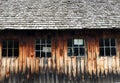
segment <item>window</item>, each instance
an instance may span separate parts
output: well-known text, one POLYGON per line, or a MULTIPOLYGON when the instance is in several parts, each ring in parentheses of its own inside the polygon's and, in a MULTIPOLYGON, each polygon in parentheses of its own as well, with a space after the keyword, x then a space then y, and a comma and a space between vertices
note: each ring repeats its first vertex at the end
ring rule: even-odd
POLYGON ((99 42, 100 56, 111 56, 116 55, 116 43, 114 38, 103 38, 105 39, 100 39, 99 42))
POLYGON ((51 39, 37 39, 35 43, 35 49, 36 57, 51 57, 51 39))
POLYGON ((5 56, 10 57, 18 57, 19 55, 19 42, 16 40, 3 40, 2 43, 2 57, 7 57, 5 56))
POLYGON ((68 39, 67 44, 67 48, 68 52, 67 50, 68 56, 84 56, 85 54, 85 48, 84 43, 84 39, 68 39))

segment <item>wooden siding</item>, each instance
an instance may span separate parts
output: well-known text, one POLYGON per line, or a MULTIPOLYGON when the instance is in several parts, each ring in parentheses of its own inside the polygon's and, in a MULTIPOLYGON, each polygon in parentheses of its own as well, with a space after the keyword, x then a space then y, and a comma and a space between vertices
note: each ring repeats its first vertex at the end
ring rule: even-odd
POLYGON ((87 35, 80 35, 79 31, 76 31, 75 35, 72 34, 73 36, 71 37, 71 34, 63 34, 58 33, 57 32, 55 37, 51 37, 52 39, 52 57, 50 58, 41 58, 35 57, 35 39, 38 38, 45 37, 37 35, 41 33, 38 33, 35 37, 33 36, 26 35, 24 36, 18 35, 14 37, 14 34, 6 37, 7 36, 0 36, 0 78, 2 83, 25 83, 33 83, 37 82, 42 83, 80 83, 78 82, 87 83, 111 83, 120 82, 120 56, 120 36, 116 34, 120 34, 119 33, 115 33, 114 35, 111 35, 111 32, 104 32, 100 35, 94 35, 97 33, 94 33, 90 34, 89 36, 87 31, 87 35), (85 39, 86 43, 86 52, 84 57, 74 57, 76 56, 69 57, 67 54, 67 39, 69 38, 81 38, 81 37, 85 39), (106 57, 100 57, 99 54, 99 38, 103 38, 101 37, 112 37, 116 38, 117 42, 117 54, 116 56, 106 57), (1 50, 2 49, 1 40, 7 38, 13 38, 19 39, 19 57, 17 58, 14 57, 10 58, 6 57, 2 57, 1 50))

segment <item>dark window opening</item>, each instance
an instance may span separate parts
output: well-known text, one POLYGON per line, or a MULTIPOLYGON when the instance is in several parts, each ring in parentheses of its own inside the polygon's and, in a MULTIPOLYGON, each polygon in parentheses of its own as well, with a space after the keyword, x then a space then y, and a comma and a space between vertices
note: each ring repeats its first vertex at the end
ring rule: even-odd
POLYGON ((116 55, 116 48, 115 39, 113 38, 103 38, 105 39, 100 39, 99 41, 99 45, 100 49, 99 47, 100 51, 100 56, 111 56, 116 55))
POLYGON ((37 39, 35 43, 35 49, 36 57, 49 57, 47 58, 52 57, 51 52, 51 39, 37 39))
POLYGON ((67 52, 68 56, 84 56, 85 54, 85 50, 84 39, 68 39, 67 42, 67 52))
POLYGON ((3 40, 2 43, 2 57, 18 57, 19 55, 19 42, 16 40, 3 40))

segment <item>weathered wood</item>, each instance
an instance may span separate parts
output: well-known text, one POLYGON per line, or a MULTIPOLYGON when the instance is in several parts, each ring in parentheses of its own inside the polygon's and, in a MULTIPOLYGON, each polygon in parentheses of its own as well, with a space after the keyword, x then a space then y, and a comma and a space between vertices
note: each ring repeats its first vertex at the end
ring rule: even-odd
MULTIPOLYGON (((119 76, 120 72, 120 44, 119 46, 120 40, 118 36, 117 38, 118 42, 117 43, 117 55, 113 56, 99 56, 99 37, 95 35, 95 39, 91 37, 88 36, 86 39, 87 44, 86 45, 85 52, 85 56, 82 57, 70 56, 67 55, 67 38, 72 38, 68 36, 62 37, 58 33, 55 37, 57 38, 52 38, 52 57, 49 58, 45 57, 46 58, 36 57, 35 54, 35 49, 34 45, 35 41, 35 38, 25 36, 22 38, 21 36, 19 39, 19 57, 1 57, 0 60, 0 78, 2 83, 19 83, 33 83, 31 82, 38 83, 102 83, 107 83, 119 81, 120 75, 119 76)), ((0 43, 0 50, 3 48, 1 46, 1 41, 0 43)), ((106 34, 104 37, 108 37, 106 34)), ((0 57, 2 55, 0 51, 0 57)), ((73 37, 77 38, 76 36, 73 37)))

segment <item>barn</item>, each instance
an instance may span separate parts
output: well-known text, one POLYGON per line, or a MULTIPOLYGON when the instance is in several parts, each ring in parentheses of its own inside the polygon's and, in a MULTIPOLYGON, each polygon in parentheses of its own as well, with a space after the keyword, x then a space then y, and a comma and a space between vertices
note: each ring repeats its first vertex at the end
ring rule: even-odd
POLYGON ((0 0, 0 83, 119 83, 120 81, 120 0, 0 0))

